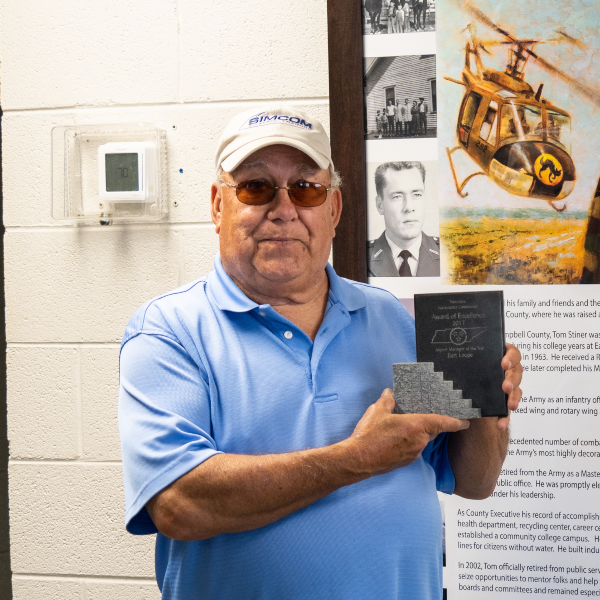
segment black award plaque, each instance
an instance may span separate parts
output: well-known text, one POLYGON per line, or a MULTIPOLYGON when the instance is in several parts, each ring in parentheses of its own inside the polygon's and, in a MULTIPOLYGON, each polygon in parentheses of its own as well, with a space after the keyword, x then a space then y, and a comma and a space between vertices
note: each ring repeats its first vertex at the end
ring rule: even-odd
POLYGON ((503 291, 484 291, 435 294, 414 294, 415 310, 417 357, 419 363, 433 363, 435 371, 443 371, 444 379, 451 380, 455 390, 462 390, 462 397, 471 399, 473 407, 481 409, 481 417, 508 415, 507 397, 501 388, 505 375, 500 363, 505 353, 503 291))

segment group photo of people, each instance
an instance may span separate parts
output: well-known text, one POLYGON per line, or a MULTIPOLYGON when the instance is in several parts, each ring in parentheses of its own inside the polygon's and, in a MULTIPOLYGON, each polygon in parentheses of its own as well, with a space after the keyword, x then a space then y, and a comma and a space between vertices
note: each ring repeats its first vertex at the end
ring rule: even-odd
POLYGON ((363 0, 363 30, 365 35, 374 34, 381 34, 406 33, 424 31, 435 31, 435 0, 363 0))
POLYGON ((419 137, 427 135, 427 116, 429 109, 428 105, 423 96, 418 99, 411 102, 407 97, 402 104, 400 99, 396 99, 395 105, 390 98, 387 106, 381 110, 377 110, 377 132, 379 138, 419 137))
POLYGON ((368 58, 365 59, 365 138, 370 139, 437 137, 437 104, 435 55, 417 55, 368 58))

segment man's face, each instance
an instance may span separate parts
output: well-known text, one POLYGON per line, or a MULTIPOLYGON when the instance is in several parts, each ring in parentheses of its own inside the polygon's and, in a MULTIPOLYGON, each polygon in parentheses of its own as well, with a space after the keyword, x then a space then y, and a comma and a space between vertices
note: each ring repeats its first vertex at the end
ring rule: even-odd
POLYGON ((418 237, 422 230, 426 207, 424 183, 420 171, 414 168, 398 171, 389 168, 385 174, 386 184, 383 189, 381 196, 377 196, 376 200, 377 210, 384 218, 387 234, 397 245, 401 246, 406 244, 418 237))
MULTIPOLYGON (((219 236, 221 259, 226 271, 246 293, 271 296, 290 291, 299 291, 314 284, 315 278, 325 276, 324 270, 330 253, 331 245, 341 213, 341 193, 336 189, 329 191, 325 202, 318 207, 302 208, 293 204, 286 190, 278 190, 274 199, 266 205, 254 206, 244 204, 236 198, 236 189, 217 184, 212 186, 211 213, 219 236)), ((319 183, 329 187, 330 181, 329 171, 321 169, 306 155, 297 149, 284 145, 274 145, 256 151, 231 173, 223 173, 223 179, 233 184, 251 180, 261 180, 279 187, 288 186, 300 180, 319 183)))

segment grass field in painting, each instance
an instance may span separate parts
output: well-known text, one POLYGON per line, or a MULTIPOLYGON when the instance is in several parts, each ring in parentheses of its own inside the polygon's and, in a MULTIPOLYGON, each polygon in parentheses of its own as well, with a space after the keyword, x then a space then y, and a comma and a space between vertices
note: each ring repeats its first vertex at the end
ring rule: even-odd
POLYGON ((587 221, 580 218, 541 219, 521 218, 499 218, 483 216, 446 219, 439 225, 445 260, 445 268, 442 272, 443 283, 454 284, 567 284, 578 283, 583 263, 583 246, 587 221))

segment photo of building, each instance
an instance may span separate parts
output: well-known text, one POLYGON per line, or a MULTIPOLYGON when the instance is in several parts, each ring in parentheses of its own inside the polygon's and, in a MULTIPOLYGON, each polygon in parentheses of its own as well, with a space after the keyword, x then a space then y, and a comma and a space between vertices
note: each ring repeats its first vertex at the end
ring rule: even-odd
POLYGON ((365 133, 366 139, 437 137, 437 111, 436 60, 435 55, 402 56, 367 57, 364 61, 365 75, 364 79, 365 101, 365 133))

